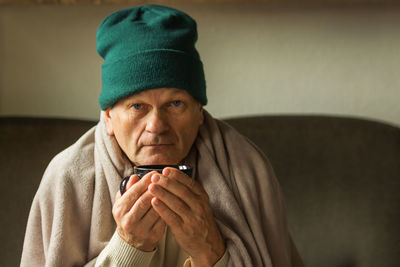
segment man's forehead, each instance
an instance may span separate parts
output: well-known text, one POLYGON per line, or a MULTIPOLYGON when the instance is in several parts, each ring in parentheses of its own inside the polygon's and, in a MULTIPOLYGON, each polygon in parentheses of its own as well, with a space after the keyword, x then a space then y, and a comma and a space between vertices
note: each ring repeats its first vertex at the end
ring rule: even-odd
POLYGON ((153 88, 155 89, 150 89, 138 92, 131 95, 126 98, 127 99, 150 98, 168 97, 183 96, 190 96, 190 94, 184 90, 176 88, 153 88))

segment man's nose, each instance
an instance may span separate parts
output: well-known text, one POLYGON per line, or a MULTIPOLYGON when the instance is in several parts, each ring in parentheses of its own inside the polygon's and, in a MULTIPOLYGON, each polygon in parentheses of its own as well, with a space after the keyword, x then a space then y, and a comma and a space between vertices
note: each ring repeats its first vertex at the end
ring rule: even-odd
POLYGON ((153 133, 159 134, 164 132, 168 130, 169 126, 167 118, 163 113, 157 110, 153 110, 149 115, 146 125, 146 131, 153 133))

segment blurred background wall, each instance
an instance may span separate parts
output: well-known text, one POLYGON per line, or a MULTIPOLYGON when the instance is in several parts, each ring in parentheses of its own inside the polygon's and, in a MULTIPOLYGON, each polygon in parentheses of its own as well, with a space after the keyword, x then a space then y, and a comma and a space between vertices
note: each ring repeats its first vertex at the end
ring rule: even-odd
MULTIPOLYGON (((400 7, 368 5, 309 5, 251 3, 247 4, 223 3, 179 3, 171 6, 184 10, 197 20, 199 33, 198 48, 204 64, 208 89, 209 104, 205 107, 215 116, 221 118, 254 114, 328 114, 368 118, 400 125, 400 7)), ((0 115, 63 117, 90 119, 99 119, 99 109, 97 100, 101 87, 101 68, 102 60, 96 53, 96 29, 105 16, 112 12, 128 6, 105 5, 99 6, 25 6, 0 6, 0 115)))

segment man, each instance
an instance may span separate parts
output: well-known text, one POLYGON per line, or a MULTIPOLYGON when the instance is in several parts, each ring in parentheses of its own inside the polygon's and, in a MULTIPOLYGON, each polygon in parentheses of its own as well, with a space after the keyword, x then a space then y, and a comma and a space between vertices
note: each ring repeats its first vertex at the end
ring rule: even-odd
POLYGON ((195 44, 197 36, 196 22, 183 12, 166 7, 149 5, 119 11, 106 18, 100 26, 97 33, 98 51, 105 61, 102 68, 102 90, 99 101, 102 112, 100 122, 73 145, 55 157, 49 165, 33 202, 28 223, 21 266, 267 266, 294 266, 302 264, 288 232, 281 191, 267 160, 261 152, 229 126, 211 117, 203 108, 207 101, 203 68, 195 44), (192 178, 177 169, 169 167, 163 169, 162 173, 150 172, 140 179, 137 175, 132 175, 134 166, 149 164, 184 164, 193 167, 192 178), (125 176, 130 176, 123 196, 119 190, 120 182, 125 176))

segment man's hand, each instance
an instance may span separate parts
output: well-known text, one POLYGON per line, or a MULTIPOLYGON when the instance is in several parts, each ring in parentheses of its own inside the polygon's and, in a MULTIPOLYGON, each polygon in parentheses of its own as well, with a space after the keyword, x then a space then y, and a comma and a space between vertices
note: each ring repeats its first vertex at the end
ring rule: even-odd
POLYGON ((151 202, 154 209, 161 217, 170 228, 170 229, 181 248, 185 250, 191 257, 192 266, 213 266, 225 252, 225 245, 223 239, 215 222, 209 202, 209 197, 203 188, 194 180, 178 170, 174 168, 164 168, 162 175, 154 173, 151 178, 152 183, 149 186, 149 191, 154 197, 151 202))
POLYGON ((140 179, 137 175, 133 175, 128 182, 126 187, 126 191, 121 198, 120 192, 117 193, 116 200, 112 212, 117 225, 117 231, 121 238, 136 248, 140 250, 149 252, 154 250, 163 236, 165 231, 165 224, 158 214, 152 207, 151 202, 153 195, 148 192, 147 189, 150 183, 153 172, 151 172, 140 179))

